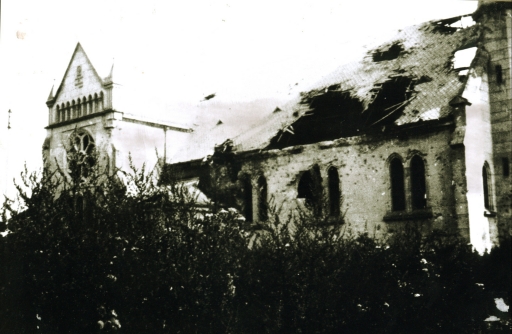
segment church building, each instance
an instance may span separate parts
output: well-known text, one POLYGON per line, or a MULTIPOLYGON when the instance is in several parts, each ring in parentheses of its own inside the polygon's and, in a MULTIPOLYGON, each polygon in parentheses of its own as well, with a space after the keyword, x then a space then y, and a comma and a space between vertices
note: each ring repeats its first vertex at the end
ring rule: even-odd
POLYGON ((295 100, 271 110, 261 110, 262 117, 244 128, 244 110, 232 111, 239 116, 194 129, 130 114, 124 106, 129 105, 131 96, 123 93, 123 87, 116 83, 113 70, 100 77, 80 44, 76 46, 62 81, 56 90, 52 90, 46 103, 49 113, 46 139, 43 146, 43 157, 48 168, 69 172, 68 157, 77 153, 85 157, 84 163, 97 163, 112 172, 116 169, 128 169, 130 157, 135 167, 161 168, 160 180, 163 184, 178 181, 193 185, 218 206, 238 209, 249 223, 259 227, 274 216, 286 221, 291 213, 301 211, 325 218, 326 224, 344 224, 349 230, 383 237, 408 224, 419 225, 423 231, 443 229, 459 233, 479 251, 487 249, 511 232, 512 210, 512 177, 510 173, 512 154, 512 93, 510 81, 512 76, 512 2, 481 0, 474 14, 427 22, 400 30, 394 38, 369 51, 361 61, 348 64, 323 79, 316 89, 301 93, 295 100), (85 158, 95 153, 97 158, 90 162, 85 158))
POLYGON ((124 87, 115 82, 113 69, 104 77, 100 77, 79 42, 75 49, 63 78, 56 91, 52 90, 46 103, 48 107, 48 119, 47 134, 43 147, 43 157, 45 166, 53 170, 59 169, 65 173, 69 173, 68 157, 71 153, 80 154, 85 157, 93 154, 97 155, 94 162, 111 173, 116 169, 126 170, 130 169, 130 161, 139 170, 143 165, 150 170, 161 165, 177 148, 177 143, 182 143, 192 130, 188 128, 170 123, 149 119, 142 115, 128 114, 124 108, 132 103, 131 96, 123 92, 124 87))
MULTIPOLYGON (((197 180, 199 189, 217 204, 238 209, 248 221, 259 227, 273 214, 285 221, 293 211, 309 212, 318 217, 326 217, 326 222, 343 224, 353 232, 367 232, 377 237, 384 236, 408 224, 418 225, 426 232, 441 228, 458 233, 480 251, 487 249, 511 232, 512 208, 512 185, 510 173, 512 153, 512 118, 511 65, 512 3, 508 1, 480 1, 478 10, 473 14, 425 23, 400 30, 395 38, 369 51, 361 61, 343 66, 315 89, 301 94, 297 99, 277 108, 258 124, 243 133, 224 131, 230 125, 225 122, 212 129, 224 135, 224 143, 211 143, 211 154, 191 158, 190 154, 177 154, 167 161, 162 178, 165 183, 174 180, 197 180)), ((190 146, 198 145, 191 136, 190 146)))

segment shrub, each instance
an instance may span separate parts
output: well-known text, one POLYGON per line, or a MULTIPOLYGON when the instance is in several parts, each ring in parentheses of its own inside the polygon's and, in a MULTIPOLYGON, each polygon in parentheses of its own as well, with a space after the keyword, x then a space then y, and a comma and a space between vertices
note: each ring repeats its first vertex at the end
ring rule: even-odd
POLYGON ((17 203, 7 200, 3 207, 2 220, 11 232, 0 239, 2 271, 0 292, 3 303, 0 332, 17 333, 83 333, 119 331, 129 333, 332 333, 345 332, 368 333, 454 332, 461 333, 511 329, 506 313, 495 313, 494 298, 502 298, 509 304, 510 284, 510 266, 510 241, 503 241, 502 246, 483 256, 476 254, 457 236, 439 230, 426 237, 413 228, 407 228, 386 240, 376 240, 366 234, 348 235, 343 224, 326 224, 325 220, 297 212, 287 223, 269 215, 269 222, 255 229, 244 224, 233 210, 222 210, 214 214, 200 211, 185 188, 176 185, 157 187, 152 175, 143 170, 125 174, 110 175, 94 169, 84 178, 68 180, 59 173, 45 173, 40 177, 25 172, 17 203), (491 314, 503 320, 489 325, 484 320, 491 314))

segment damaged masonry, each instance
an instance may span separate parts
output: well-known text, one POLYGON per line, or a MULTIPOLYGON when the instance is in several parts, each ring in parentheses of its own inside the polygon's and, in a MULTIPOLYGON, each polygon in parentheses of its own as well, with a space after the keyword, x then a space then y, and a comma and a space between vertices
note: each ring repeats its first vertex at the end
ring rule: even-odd
MULTIPOLYGON (((242 133, 230 131, 228 118, 211 129, 224 135, 218 137, 214 151, 191 159, 176 155, 165 167, 162 180, 197 178, 198 188, 219 206, 236 207, 245 217, 247 222, 262 224, 268 218, 271 201, 276 214, 283 219, 296 209, 327 217, 327 221, 344 224, 354 232, 370 231, 378 237, 394 230, 405 223, 417 223, 426 231, 438 228, 457 231, 480 250, 489 248, 502 235, 509 232, 511 189, 505 179, 510 163, 510 125, 508 137, 497 134, 504 126, 492 115, 507 113, 510 120, 510 75, 510 51, 492 49, 501 41, 506 47, 506 28, 510 18, 505 15, 491 15, 483 4, 475 14, 426 23, 401 30, 394 39, 369 51, 361 61, 345 65, 322 81, 316 89, 301 94, 298 99, 269 111, 268 115, 242 133), (493 94, 499 89, 502 95, 493 94)), ((506 5, 499 10, 510 13, 506 5)))
POLYGON ((456 231, 482 252, 510 232, 512 193, 510 174, 512 156, 511 35, 512 6, 510 1, 482 1, 476 13, 421 24, 401 29, 394 38, 370 49, 360 61, 344 65, 325 77, 310 90, 302 93, 283 105, 267 104, 262 100, 248 102, 237 110, 226 104, 213 91, 199 101, 197 108, 202 111, 191 128, 170 122, 131 115, 130 89, 116 83, 112 66, 106 77, 100 77, 81 45, 77 44, 62 81, 56 90, 52 90, 46 102, 49 109, 47 135, 43 147, 43 157, 47 168, 66 170, 71 137, 82 138, 76 149, 87 153, 89 147, 98 152, 97 163, 112 171, 131 165, 161 165, 160 183, 164 185, 175 180, 182 182, 201 198, 202 205, 211 200, 217 208, 236 208, 251 228, 261 227, 271 218, 287 219, 291 213, 302 212, 319 217, 328 224, 341 224, 354 233, 368 231, 381 238, 406 224, 416 224, 426 231, 437 229, 456 231))

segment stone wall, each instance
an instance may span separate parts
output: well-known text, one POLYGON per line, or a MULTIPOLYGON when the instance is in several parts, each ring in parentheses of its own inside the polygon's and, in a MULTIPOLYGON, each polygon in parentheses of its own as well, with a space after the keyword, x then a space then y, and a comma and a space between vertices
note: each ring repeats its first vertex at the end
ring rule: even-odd
POLYGON ((66 152, 69 148, 69 137, 75 130, 86 131, 93 139, 100 158, 100 165, 110 171, 114 171, 114 167, 127 171, 130 169, 130 156, 133 164, 139 170, 144 164, 147 171, 153 170, 159 162, 163 162, 165 155, 173 154, 184 140, 188 132, 169 129, 164 126, 149 126, 125 117, 122 112, 105 111, 76 120, 71 123, 48 127, 48 133, 43 150, 50 167, 54 170, 58 166, 65 170, 67 165, 66 158, 66 152))
POLYGON ((47 130, 47 137, 43 149, 43 155, 46 155, 45 166, 53 170, 59 168, 62 170, 67 170, 67 152, 70 147, 70 136, 76 130, 85 131, 93 138, 96 149, 99 153, 99 163, 104 168, 110 169, 113 167, 110 155, 111 140, 110 135, 110 131, 106 131, 105 124, 108 124, 108 118, 115 117, 113 112, 96 114, 92 117, 56 127, 49 127, 47 130))
MULTIPOLYGON (((449 144, 452 138, 453 128, 448 122, 432 130, 427 126, 397 134, 377 135, 346 138, 333 141, 261 152, 247 152, 238 157, 242 164, 238 176, 250 175, 254 194, 253 198, 257 198, 257 179, 262 175, 266 178, 268 189, 268 199, 275 204, 281 218, 286 219, 291 211, 303 207, 303 200, 297 199, 300 176, 315 165, 319 166, 324 192, 328 187, 328 169, 333 166, 338 170, 341 193, 343 198, 340 211, 345 214, 345 223, 355 232, 367 231, 377 236, 381 236, 410 221, 422 222, 421 226, 427 230, 435 228, 456 228, 459 224, 456 214, 456 206, 462 207, 462 213, 467 215, 467 206, 464 195, 458 201, 454 195, 455 188, 464 181, 464 175, 453 173, 452 168, 461 157, 449 144), (391 191, 389 161, 392 156, 401 157, 405 170, 406 211, 398 213, 391 213, 391 191), (412 210, 411 202, 410 163, 413 156, 419 156, 425 164, 427 203, 427 210, 412 210)), ((258 216, 258 206, 254 200, 253 204, 255 221, 258 216)), ((467 229, 467 222, 460 227, 467 229)))
POLYGON ((512 43, 512 7, 509 2, 508 7, 502 6, 491 7, 487 10, 482 10, 479 20, 481 25, 483 26, 481 40, 482 45, 489 54, 488 72, 489 76, 489 97, 491 108, 491 116, 493 145, 494 179, 497 217, 501 236, 512 233, 512 177, 510 173, 512 166, 512 91, 510 82, 512 75, 511 57, 512 43))

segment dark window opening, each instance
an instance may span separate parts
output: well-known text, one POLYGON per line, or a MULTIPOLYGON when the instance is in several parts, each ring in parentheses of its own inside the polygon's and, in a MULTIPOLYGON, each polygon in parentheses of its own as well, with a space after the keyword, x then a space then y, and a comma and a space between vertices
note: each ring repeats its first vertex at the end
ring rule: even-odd
POLYGON ((411 165, 410 169, 411 177, 412 209, 422 209, 426 207, 426 189, 425 168, 423 160, 418 156, 414 156, 411 161, 411 165))
POLYGON ((303 173, 299 182, 298 187, 298 198, 302 198, 305 199, 305 205, 309 208, 313 210, 314 214, 321 214, 321 200, 322 194, 321 179, 319 167, 316 164, 312 169, 303 173))
POLYGON ((490 211, 491 209, 491 204, 490 193, 491 195, 490 186, 491 184, 490 179, 490 175, 487 164, 485 164, 482 168, 483 189, 484 201, 484 205, 486 209, 490 211))
POLYGON ((267 221, 268 219, 268 208, 267 195, 268 197, 267 190, 267 184, 266 180, 264 176, 260 176, 258 180, 258 217, 259 221, 267 221))
POLYGON ((82 102, 83 108, 82 106, 83 111, 83 115, 87 115, 88 113, 88 106, 86 97, 84 97, 82 98, 82 102))
POLYGON ((506 158, 502 158, 502 174, 504 177, 508 177, 510 174, 510 172, 509 159, 505 157, 506 158))
POLYGON ((66 115, 66 120, 70 120, 71 118, 71 109, 70 104, 71 103, 67 102, 66 107, 66 111, 67 117, 66 115))
POLYGON ((398 158, 394 158, 390 163, 390 171, 391 187, 392 207, 392 211, 401 211, 406 209, 405 197, 404 170, 402 163, 398 158))
POLYGON ((91 95, 89 95, 88 100, 89 107, 88 109, 90 114, 94 113, 93 102, 91 95))
POLYGON ((502 66, 500 65, 496 65, 495 67, 496 81, 498 84, 502 84, 503 82, 503 77, 502 66))
POLYGON ((99 96, 99 100, 98 105, 99 103, 99 110, 97 111, 102 111, 104 108, 104 95, 102 91, 101 91, 99 96))
POLYGON ((71 116, 73 119, 77 117, 76 112, 76 107, 75 102, 76 101, 72 100, 71 109, 71 116))
POLYGON ((252 191, 252 185, 249 176, 247 176, 242 179, 242 185, 243 205, 242 210, 244 217, 245 217, 247 222, 252 222, 253 220, 253 212, 252 191))
POLYGON ((93 111, 95 112, 99 112, 99 103, 98 96, 95 92, 94 96, 93 105, 93 111))
POLYGON ((329 198, 329 211, 331 216, 338 217, 340 214, 340 203, 341 195, 339 177, 338 170, 334 167, 330 167, 328 171, 328 176, 329 198))
POLYGON ((311 205, 314 199, 313 192, 313 183, 312 179, 311 174, 309 171, 305 171, 307 172, 304 172, 299 182, 298 189, 298 198, 304 198, 306 202, 307 205, 311 205))

